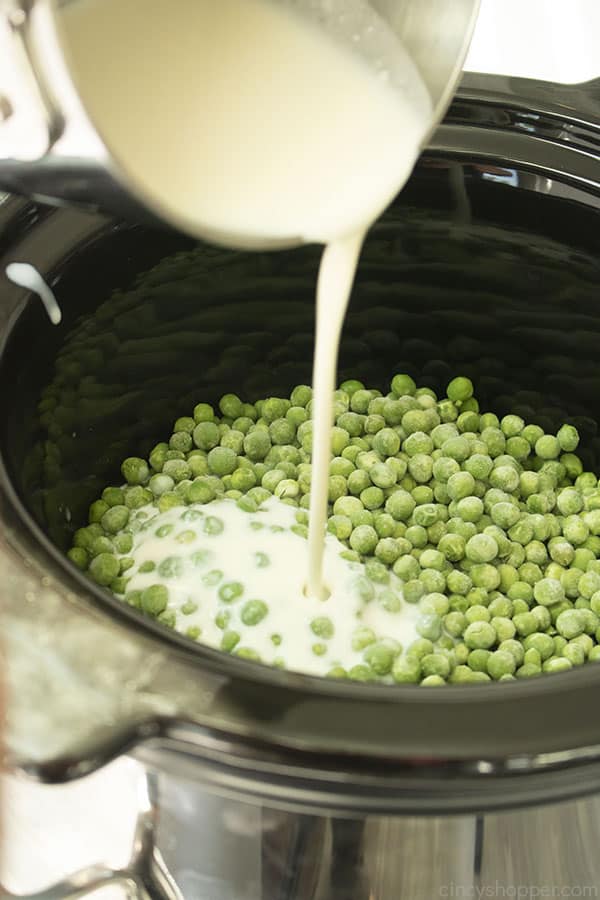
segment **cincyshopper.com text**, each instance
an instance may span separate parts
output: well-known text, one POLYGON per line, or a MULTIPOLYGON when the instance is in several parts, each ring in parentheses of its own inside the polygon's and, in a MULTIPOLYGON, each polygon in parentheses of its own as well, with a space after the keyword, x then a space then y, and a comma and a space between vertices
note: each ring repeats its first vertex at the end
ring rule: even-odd
POLYGON ((505 898, 512 900, 580 900, 580 898, 600 898, 600 887, 596 885, 575 885, 569 886, 525 884, 505 884, 497 881, 486 885, 462 885, 451 882, 439 888, 439 897, 445 900, 501 900, 505 898))

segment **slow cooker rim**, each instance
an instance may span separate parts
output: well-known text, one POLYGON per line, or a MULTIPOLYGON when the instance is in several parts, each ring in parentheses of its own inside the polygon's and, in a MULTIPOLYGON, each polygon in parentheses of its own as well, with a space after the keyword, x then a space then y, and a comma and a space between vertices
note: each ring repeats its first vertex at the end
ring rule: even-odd
MULTIPOLYGON (((594 674, 595 667, 589 666, 564 674, 556 674, 551 678, 504 684, 500 690, 495 684, 453 686, 448 684, 441 693, 424 691, 418 686, 357 685, 276 670, 269 667, 230 657, 210 648, 200 648, 182 636, 175 635, 156 623, 144 621, 144 631, 170 650, 182 655, 197 670, 205 666, 208 660, 215 671, 235 677, 239 673, 239 682, 260 687, 266 684, 295 693, 305 693, 330 700, 341 699, 350 700, 354 703, 381 701, 389 708, 389 703, 402 700, 411 705, 417 702, 422 707, 441 710, 448 705, 472 703, 475 698, 485 704, 498 701, 509 694, 515 700, 536 697, 551 693, 554 699, 559 693, 574 696, 574 692, 584 688, 596 690, 600 679, 600 669, 594 674)), ((20 501, 10 482, 0 449, 0 478, 2 491, 22 523, 70 580, 101 602, 95 606, 112 619, 140 624, 141 617, 120 601, 93 585, 69 563, 55 545, 51 544, 20 501)), ((567 743, 561 744, 564 749, 582 745, 567 738, 567 743)))

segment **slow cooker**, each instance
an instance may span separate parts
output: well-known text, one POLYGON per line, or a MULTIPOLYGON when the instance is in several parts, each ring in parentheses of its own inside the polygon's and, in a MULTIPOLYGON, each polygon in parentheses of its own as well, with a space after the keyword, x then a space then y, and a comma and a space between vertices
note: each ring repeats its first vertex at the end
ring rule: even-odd
MULTIPOLYGON (((79 778, 123 755, 136 760, 144 774, 130 862, 120 870, 94 866, 38 896, 77 896, 115 881, 141 899, 380 898, 595 896, 600 890, 600 721, 596 713, 600 672, 596 665, 528 681, 431 689, 336 682, 272 669, 214 651, 158 625, 88 582, 63 556, 71 534, 102 485, 118 477, 119 460, 129 453, 145 455, 174 419, 195 404, 233 389, 249 399, 278 393, 310 378, 318 247, 264 254, 227 251, 199 244, 176 232, 118 221, 88 211, 42 206, 10 195, 0 203, 0 271, 13 260, 32 262, 52 285, 64 315, 60 327, 52 326, 40 300, 0 277, 0 565, 4 611, 2 640, 8 661, 7 766, 52 784, 79 778)), ((570 88, 523 79, 466 75, 457 97, 403 192, 372 230, 364 250, 343 335, 338 377, 360 377, 381 388, 399 370, 438 390, 457 372, 473 378, 483 406, 504 415, 509 409, 549 429, 568 419, 579 427, 585 466, 600 471, 600 317, 594 305, 600 286, 600 81, 570 88)))

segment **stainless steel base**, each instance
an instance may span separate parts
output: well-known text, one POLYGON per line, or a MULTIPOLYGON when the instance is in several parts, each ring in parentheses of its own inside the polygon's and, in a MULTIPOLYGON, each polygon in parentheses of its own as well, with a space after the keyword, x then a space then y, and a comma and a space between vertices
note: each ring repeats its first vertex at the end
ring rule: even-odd
MULTIPOLYGON (((37 847, 29 847, 35 893, 18 893, 16 884, 7 883, 2 896, 57 900, 82 896, 98 888, 114 886, 114 894, 147 900, 386 900, 419 900, 481 898, 597 897, 600 893, 600 797, 496 814, 443 817, 370 817, 360 820, 308 816, 224 798, 194 782, 146 772, 139 764, 127 763, 131 789, 126 812, 134 820, 137 796, 137 826, 131 830, 130 845, 117 848, 125 864, 113 869, 101 862, 53 885, 42 886, 34 874, 37 847)), ((6 844, 18 838, 7 821, 6 844)), ((110 782, 96 776, 99 792, 110 787, 110 782)), ((88 805, 79 806, 84 822, 89 822, 88 805)), ((39 820, 38 828, 51 830, 53 823, 39 820)), ((123 803, 114 812, 123 817, 123 803)), ((32 790, 61 790, 38 786, 32 790)), ((50 816, 52 807, 40 807, 50 816)))

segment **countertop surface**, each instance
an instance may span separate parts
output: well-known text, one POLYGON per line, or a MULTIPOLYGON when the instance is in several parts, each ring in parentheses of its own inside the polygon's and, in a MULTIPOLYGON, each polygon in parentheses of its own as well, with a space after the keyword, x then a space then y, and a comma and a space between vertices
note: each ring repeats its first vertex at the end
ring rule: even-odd
MULTIPOLYGON (((0 879, 9 890, 21 893, 41 890, 68 873, 87 865, 100 862, 116 866, 124 864, 123 848, 128 846, 134 823, 132 813, 137 767, 131 760, 120 760, 100 772, 68 786, 41 786, 10 776, 3 777, 4 838, 0 852, 0 879)), ((600 37, 600 4, 595 0, 483 0, 480 17, 465 69, 575 83, 600 76, 600 64, 595 53, 600 37)), ((118 888, 107 888, 93 895, 103 900, 115 900, 124 896, 118 888)), ((11 73, 3 70, 0 59, 0 88, 10 92, 11 73)))

